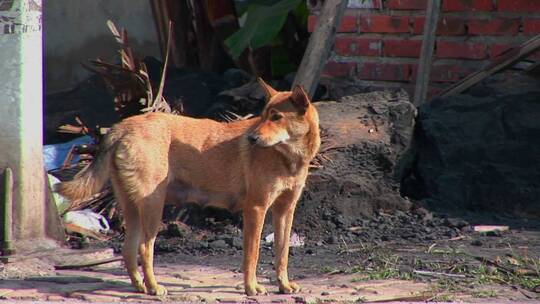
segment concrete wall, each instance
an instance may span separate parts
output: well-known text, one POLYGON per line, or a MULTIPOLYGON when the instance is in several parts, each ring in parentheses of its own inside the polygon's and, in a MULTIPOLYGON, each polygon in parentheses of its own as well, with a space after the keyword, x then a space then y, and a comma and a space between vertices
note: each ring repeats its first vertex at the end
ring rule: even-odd
POLYGON ((118 58, 118 47, 106 24, 107 20, 111 20, 120 28, 127 28, 131 45, 136 54, 143 56, 150 55, 161 59, 157 35, 149 2, 148 0, 80 0, 72 1, 50 0, 44 2, 45 73, 46 93, 68 89, 87 77, 89 73, 81 67, 80 63, 99 57, 107 61, 112 61, 118 58))
POLYGON ((13 200, 13 239, 18 240, 38 239, 45 236, 45 223, 46 219, 45 202, 45 187, 42 148, 42 63, 41 0, 0 1, 0 145, 0 173, 8 166, 13 170, 14 179, 13 200))

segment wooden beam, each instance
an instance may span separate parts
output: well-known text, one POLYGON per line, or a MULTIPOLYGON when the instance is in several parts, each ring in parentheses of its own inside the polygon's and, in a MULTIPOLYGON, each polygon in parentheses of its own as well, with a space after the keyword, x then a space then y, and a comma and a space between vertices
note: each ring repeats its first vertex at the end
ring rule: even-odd
POLYGON ((423 31, 424 35, 422 43, 421 52, 416 81, 414 99, 414 104, 418 106, 426 101, 431 69, 434 47, 436 39, 436 30, 440 12, 441 0, 434 0, 430 1, 427 1, 426 18, 423 31))
POLYGON ((318 17, 316 27, 311 36, 294 81, 293 86, 301 84, 312 99, 320 79, 321 74, 334 42, 336 30, 340 23, 348 2, 347 0, 326 0, 322 9, 321 13, 318 17))
POLYGON ((493 74, 514 64, 540 48, 540 34, 523 43, 523 44, 518 47, 511 49, 497 57, 494 60, 490 65, 479 71, 471 74, 460 81, 454 84, 441 93, 439 96, 444 97, 460 93, 493 74))

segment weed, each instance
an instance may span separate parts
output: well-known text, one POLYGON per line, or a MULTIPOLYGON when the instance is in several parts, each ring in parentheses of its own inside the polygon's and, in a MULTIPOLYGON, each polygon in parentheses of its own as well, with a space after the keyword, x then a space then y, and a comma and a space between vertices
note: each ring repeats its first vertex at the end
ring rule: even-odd
POLYGON ((452 302, 454 299, 454 295, 447 293, 441 293, 437 294, 428 300, 430 301, 437 302, 452 302))
POLYGON ((372 253, 368 259, 368 266, 356 266, 351 268, 347 273, 362 273, 360 277, 353 279, 354 282, 359 281, 393 279, 413 280, 413 274, 409 271, 400 271, 399 266, 404 263, 399 255, 379 253, 379 254, 372 253))
POLYGON ((321 268, 321 272, 326 273, 333 273, 337 271, 339 271, 339 270, 333 267, 329 266, 326 265, 321 268))
MULTIPOLYGON (((532 290, 536 286, 540 285, 540 275, 537 271, 536 274, 530 275, 520 274, 515 271, 502 271, 495 267, 486 265, 485 263, 481 263, 478 267, 473 273, 475 281, 480 284, 485 284, 494 283, 506 285, 513 286, 517 285, 525 289, 532 290)), ((527 267, 531 262, 530 260, 528 263, 523 265, 522 267, 527 267)), ((538 263, 537 261, 532 263, 538 263)))
POLYGON ((481 290, 479 291, 474 291, 470 294, 474 297, 477 298, 493 298, 498 296, 498 292, 495 290, 481 290))

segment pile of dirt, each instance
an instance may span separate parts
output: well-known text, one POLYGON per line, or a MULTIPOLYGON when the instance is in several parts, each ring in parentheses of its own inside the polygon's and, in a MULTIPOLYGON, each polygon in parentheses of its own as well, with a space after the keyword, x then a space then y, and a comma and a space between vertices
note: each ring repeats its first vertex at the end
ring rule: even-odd
MULTIPOLYGON (((395 211, 391 214, 377 211, 369 216, 357 216, 349 226, 345 224, 345 215, 324 213, 318 221, 318 227, 323 226, 328 230, 323 231, 318 229, 307 230, 309 224, 304 223, 301 212, 296 217, 297 224, 293 225, 293 233, 297 234, 305 245, 293 250, 309 254, 322 247, 335 249, 344 246, 356 246, 360 244, 382 245, 391 244, 429 243, 435 241, 451 239, 461 235, 469 234, 472 230, 468 222, 460 219, 442 217, 422 208, 418 208, 407 211, 395 211)), ((236 221, 234 217, 226 219, 213 217, 208 214, 205 218, 198 221, 196 225, 188 225, 181 221, 166 220, 163 225, 155 244, 155 252, 160 253, 179 253, 187 255, 217 255, 222 254, 233 255, 242 251, 242 226, 241 221, 236 221)), ((121 251, 123 236, 119 233, 116 237, 107 242, 106 246, 114 248, 117 253, 121 251)), ((263 248, 271 249, 272 244, 264 241, 265 237, 272 233, 271 221, 267 221, 263 233, 263 248)))
POLYGON ((319 111, 322 134, 322 146, 316 162, 318 167, 311 170, 303 196, 297 209, 296 227, 313 235, 326 234, 340 227, 344 228, 360 225, 363 219, 372 218, 378 211, 382 210, 387 213, 393 213, 398 210, 407 211, 413 204, 399 194, 399 183, 395 178, 400 170, 400 159, 407 149, 412 138, 414 124, 415 108, 409 101, 406 93, 402 91, 393 92, 381 91, 343 97, 337 102, 322 102, 317 105, 319 111))
POLYGON ((489 212, 540 217, 540 189, 537 185, 540 175, 537 165, 540 161, 540 90, 539 80, 521 73, 509 72, 496 75, 474 87, 466 94, 436 99, 429 103, 420 107, 413 151, 414 157, 410 172, 403 178, 402 193, 412 198, 421 200, 430 208, 478 212, 489 212))

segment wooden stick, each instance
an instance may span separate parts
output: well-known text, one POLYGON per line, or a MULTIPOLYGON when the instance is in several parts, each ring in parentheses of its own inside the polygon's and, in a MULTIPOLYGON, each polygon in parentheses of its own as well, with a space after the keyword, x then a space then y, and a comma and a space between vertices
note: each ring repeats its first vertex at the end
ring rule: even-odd
POLYGON ((302 85, 308 94, 310 98, 312 98, 318 85, 323 68, 328 57, 335 38, 336 30, 340 23, 348 2, 347 0, 326 0, 323 7, 322 12, 318 18, 317 25, 311 36, 293 84, 293 87, 297 85, 302 85))
POLYGON ((460 278, 464 278, 468 277, 466 275, 458 274, 445 273, 441 272, 436 272, 420 270, 413 270, 413 273, 420 275, 436 277, 441 277, 460 278))
POLYGON ((434 47, 436 39, 436 30, 439 17, 441 0, 428 1, 426 12, 426 20, 424 26, 424 37, 422 43, 421 54, 418 69, 415 88, 414 103, 417 106, 425 102, 427 97, 427 93, 431 70, 434 47))

